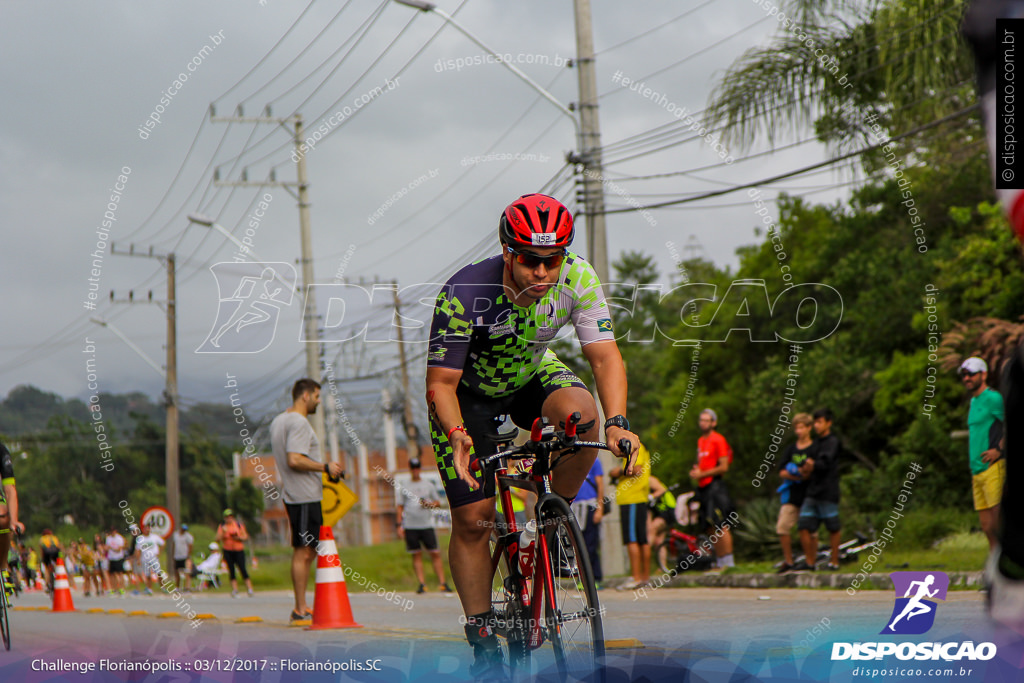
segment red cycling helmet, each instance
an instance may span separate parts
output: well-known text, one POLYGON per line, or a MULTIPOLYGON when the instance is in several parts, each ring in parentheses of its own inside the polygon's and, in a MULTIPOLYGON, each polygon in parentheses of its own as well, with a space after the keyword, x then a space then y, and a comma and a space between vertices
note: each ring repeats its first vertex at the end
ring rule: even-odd
POLYGON ((556 199, 543 194, 536 193, 521 196, 505 209, 499 221, 499 239, 502 243, 512 246, 542 246, 567 247, 572 243, 574 235, 573 219, 568 209, 556 199))

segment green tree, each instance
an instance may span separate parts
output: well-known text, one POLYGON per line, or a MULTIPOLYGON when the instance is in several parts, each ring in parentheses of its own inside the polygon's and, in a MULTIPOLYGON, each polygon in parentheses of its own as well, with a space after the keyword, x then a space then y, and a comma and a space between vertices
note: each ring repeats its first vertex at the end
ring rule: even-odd
POLYGON ((253 480, 248 477, 240 477, 233 484, 228 494, 228 504, 237 514, 239 518, 253 522, 260 518, 265 507, 265 499, 260 489, 254 485, 253 480))
POLYGON ((707 118, 712 125, 723 125, 725 140, 747 146, 762 135, 773 143, 785 131, 798 131, 813 125, 818 136, 838 151, 877 142, 876 123, 884 130, 906 131, 962 109, 973 101, 973 61, 958 32, 965 2, 935 3, 928 0, 879 0, 819 2, 802 0, 784 3, 785 18, 770 45, 750 49, 731 66, 711 96, 707 118))

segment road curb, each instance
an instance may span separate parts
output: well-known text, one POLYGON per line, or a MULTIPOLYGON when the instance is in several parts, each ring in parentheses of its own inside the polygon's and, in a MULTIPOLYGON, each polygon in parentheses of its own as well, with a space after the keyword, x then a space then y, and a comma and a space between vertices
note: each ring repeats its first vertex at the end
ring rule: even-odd
MULTIPOLYGON (((674 575, 659 573, 652 576, 648 586, 643 589, 648 591, 662 587, 678 588, 691 587, 752 588, 762 589, 771 588, 830 588, 844 590, 850 588, 857 590, 890 590, 894 587, 889 573, 878 573, 864 574, 818 571, 781 574, 731 574, 710 572, 706 573, 685 573, 674 575), (858 581, 858 586, 853 586, 853 581, 858 581)), ((972 572, 947 572, 951 587, 977 588, 983 585, 982 571, 972 572)), ((605 584, 609 587, 615 587, 629 581, 630 577, 608 579, 605 584)))

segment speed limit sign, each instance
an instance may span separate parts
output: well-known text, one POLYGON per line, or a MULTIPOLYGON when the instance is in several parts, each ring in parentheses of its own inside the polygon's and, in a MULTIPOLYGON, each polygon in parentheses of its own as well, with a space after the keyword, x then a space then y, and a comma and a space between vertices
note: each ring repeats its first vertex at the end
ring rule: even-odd
POLYGON ((155 532, 166 540, 174 530, 174 519, 170 511, 163 507, 157 506, 153 506, 146 509, 141 516, 141 523, 146 525, 151 532, 155 532))

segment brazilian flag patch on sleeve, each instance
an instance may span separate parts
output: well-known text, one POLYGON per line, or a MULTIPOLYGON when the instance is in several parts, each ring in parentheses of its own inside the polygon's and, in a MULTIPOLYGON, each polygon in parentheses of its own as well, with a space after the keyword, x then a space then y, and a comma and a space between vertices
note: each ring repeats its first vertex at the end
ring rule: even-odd
POLYGON ((613 330, 612 319, 601 319, 597 321, 597 327, 599 331, 606 332, 612 332, 613 330))

